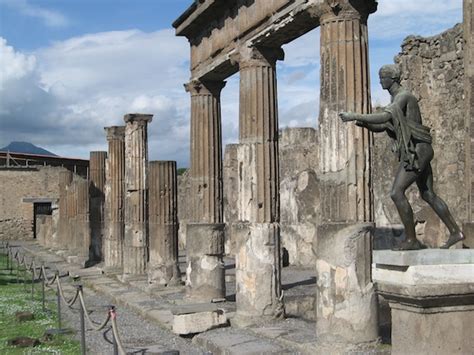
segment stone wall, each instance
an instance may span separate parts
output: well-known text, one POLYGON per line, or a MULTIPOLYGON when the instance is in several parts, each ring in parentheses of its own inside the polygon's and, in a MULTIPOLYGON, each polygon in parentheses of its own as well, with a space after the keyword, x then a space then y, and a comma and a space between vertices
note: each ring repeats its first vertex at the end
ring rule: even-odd
POLYGON ((57 167, 47 167, 39 166, 31 169, 19 168, 13 168, 0 170, 0 239, 24 239, 33 238, 33 217, 34 211, 32 202, 23 202, 23 198, 38 198, 59 199, 59 194, 58 181, 60 171, 66 170, 65 168, 57 167))
MULTIPOLYGON (((411 36, 407 37, 401 45, 401 52, 394 58, 402 70, 402 85, 413 93, 418 99, 423 119, 423 123, 431 128, 435 156, 432 162, 435 191, 445 200, 459 224, 467 220, 467 200, 465 185, 465 162, 463 158, 466 150, 465 137, 465 116, 463 91, 464 86, 462 25, 456 26, 436 36, 426 38, 411 36)), ((390 197, 390 191, 398 163, 395 156, 390 150, 391 140, 384 134, 376 134, 373 161, 374 200, 375 206, 375 221, 378 227, 389 227, 400 222, 398 214, 390 197)), ((419 197, 418 190, 414 184, 407 193, 415 211, 418 222, 418 234, 430 246, 439 246, 447 235, 447 230, 428 205, 419 197)))

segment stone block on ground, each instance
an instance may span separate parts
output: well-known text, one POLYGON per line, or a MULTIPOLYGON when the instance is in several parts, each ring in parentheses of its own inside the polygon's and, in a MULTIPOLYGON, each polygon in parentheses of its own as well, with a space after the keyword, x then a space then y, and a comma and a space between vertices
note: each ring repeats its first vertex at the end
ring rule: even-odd
POLYGON ((173 332, 180 335, 195 334, 204 332, 218 327, 227 326, 228 323, 226 313, 224 309, 209 307, 206 305, 197 305, 193 307, 189 306, 179 307, 172 310, 174 315, 173 320, 173 332))

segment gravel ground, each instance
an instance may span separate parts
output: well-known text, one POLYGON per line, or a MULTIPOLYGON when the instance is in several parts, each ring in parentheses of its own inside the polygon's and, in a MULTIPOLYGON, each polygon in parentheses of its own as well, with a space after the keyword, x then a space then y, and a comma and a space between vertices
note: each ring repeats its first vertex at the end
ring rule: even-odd
MULTIPOLYGON (((198 346, 192 343, 190 339, 182 338, 163 328, 143 318, 127 308, 121 306, 117 308, 117 321, 119 333, 123 344, 127 353, 140 354, 160 354, 164 352, 173 352, 168 354, 205 354, 206 352, 198 346)), ((112 330, 107 326, 104 330, 98 331, 93 330, 88 324, 86 319, 86 336, 87 354, 113 354, 113 347, 111 343, 112 335, 112 330)), ((110 299, 89 289, 85 289, 84 292, 85 303, 92 319, 100 324, 104 320, 107 314, 108 307, 111 303, 110 299)), ((77 331, 76 338, 80 341, 80 332, 79 299, 71 309, 62 303, 62 313, 63 327, 71 328, 77 331)), ((72 297, 73 289, 68 287, 64 289, 66 298, 72 297)), ((64 278, 61 283, 66 283, 64 278)))

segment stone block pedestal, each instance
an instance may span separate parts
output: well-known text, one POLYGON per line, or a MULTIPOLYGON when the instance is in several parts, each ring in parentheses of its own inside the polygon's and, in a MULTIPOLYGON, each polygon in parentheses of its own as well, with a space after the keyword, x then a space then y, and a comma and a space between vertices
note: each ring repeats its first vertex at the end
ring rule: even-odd
POLYGON ((418 251, 374 251, 373 263, 373 280, 376 284, 377 292, 389 301, 392 317, 392 354, 474 354, 474 284, 474 250, 459 249, 451 250, 429 249, 418 251))
POLYGON ((215 299, 221 299, 225 297, 225 269, 223 260, 225 236, 225 224, 210 224, 200 223, 198 224, 188 224, 186 241, 187 247, 186 292, 187 298, 197 301, 204 302, 209 302, 215 299))
POLYGON ((355 344, 371 342, 376 340, 378 336, 377 321, 377 309, 376 296, 370 275, 371 259, 371 237, 373 229, 373 223, 333 223, 320 226, 318 230, 318 238, 315 245, 316 257, 316 275, 317 279, 316 296, 316 330, 318 342, 325 343, 338 343, 355 344))

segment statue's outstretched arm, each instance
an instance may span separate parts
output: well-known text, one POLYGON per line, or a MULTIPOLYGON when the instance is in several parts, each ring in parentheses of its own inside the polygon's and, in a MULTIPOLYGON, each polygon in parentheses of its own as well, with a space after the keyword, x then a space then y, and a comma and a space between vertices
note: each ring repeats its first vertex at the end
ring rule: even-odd
POLYGON ((388 122, 391 118, 391 114, 387 112, 376 113, 372 114, 360 114, 344 112, 341 112, 339 115, 344 122, 352 121, 356 121, 365 123, 370 124, 380 124, 388 122))
POLYGON ((386 130, 388 128, 386 124, 385 123, 377 124, 370 124, 359 121, 356 121, 356 125, 367 129, 373 132, 382 132, 386 130))

